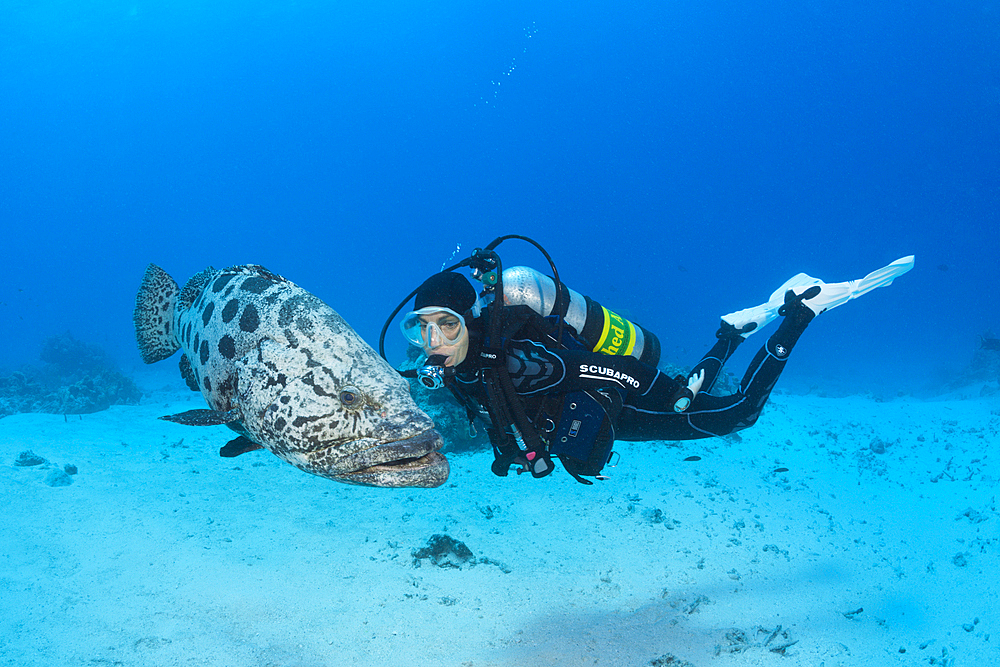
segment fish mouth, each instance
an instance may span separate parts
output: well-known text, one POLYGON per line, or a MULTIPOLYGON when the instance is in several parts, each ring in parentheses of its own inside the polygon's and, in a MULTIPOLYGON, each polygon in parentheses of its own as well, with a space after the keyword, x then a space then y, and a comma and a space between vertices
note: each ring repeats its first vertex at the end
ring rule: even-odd
POLYGON ((443 444, 443 440, 438 431, 431 429, 409 438, 384 444, 366 452, 367 465, 351 472, 338 475, 337 479, 343 482, 367 486, 382 487, 411 487, 432 488, 440 486, 447 480, 450 470, 448 460, 437 451, 443 444))

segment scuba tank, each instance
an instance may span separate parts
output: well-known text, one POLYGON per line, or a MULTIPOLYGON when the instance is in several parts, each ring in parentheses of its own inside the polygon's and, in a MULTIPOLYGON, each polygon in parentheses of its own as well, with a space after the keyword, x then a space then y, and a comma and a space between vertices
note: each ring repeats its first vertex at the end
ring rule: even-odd
POLYGON ((660 360, 660 343, 655 335, 644 328, 627 320, 588 297, 580 294, 561 283, 560 296, 558 305, 556 285, 553 279, 529 267, 518 266, 502 270, 504 305, 525 305, 544 317, 554 316, 563 320, 593 351, 609 355, 632 356, 655 368, 660 360))

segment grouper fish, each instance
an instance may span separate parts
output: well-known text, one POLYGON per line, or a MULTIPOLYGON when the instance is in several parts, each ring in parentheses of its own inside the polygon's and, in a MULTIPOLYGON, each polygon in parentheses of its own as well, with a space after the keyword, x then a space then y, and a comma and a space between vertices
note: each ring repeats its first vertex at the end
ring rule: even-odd
POLYGON ((263 448, 304 471, 340 482, 377 487, 437 487, 447 481, 449 462, 438 451, 443 441, 430 418, 413 403, 407 383, 330 307, 306 290, 258 265, 245 265, 219 270, 209 268, 191 278, 182 289, 161 267, 149 264, 136 299, 134 318, 138 346, 144 363, 162 361, 181 348, 180 370, 190 389, 201 392, 210 409, 194 410, 162 418, 188 425, 227 425, 240 435, 220 449, 221 456, 233 456, 263 448))

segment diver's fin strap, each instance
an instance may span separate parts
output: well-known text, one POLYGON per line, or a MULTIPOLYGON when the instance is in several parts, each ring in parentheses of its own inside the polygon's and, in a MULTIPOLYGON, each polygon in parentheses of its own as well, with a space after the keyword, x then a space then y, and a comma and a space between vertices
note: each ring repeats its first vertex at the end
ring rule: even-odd
POLYGON ((797 295, 791 290, 786 291, 784 298, 784 304, 779 307, 778 312, 779 316, 786 316, 791 313, 797 308, 806 307, 802 301, 810 299, 820 294, 822 288, 818 285, 813 285, 797 295))

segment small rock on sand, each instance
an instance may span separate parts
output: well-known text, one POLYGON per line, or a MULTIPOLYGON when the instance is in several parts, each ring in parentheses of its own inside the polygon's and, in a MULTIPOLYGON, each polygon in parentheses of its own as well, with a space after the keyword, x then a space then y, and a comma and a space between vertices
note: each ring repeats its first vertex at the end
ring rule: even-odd
POLYGON ((26 467, 40 465, 47 463, 46 459, 29 450, 25 450, 20 453, 15 461, 15 466, 26 467))
POLYGON ((60 469, 53 469, 46 475, 45 483, 50 486, 56 487, 63 486, 67 486, 73 483, 73 480, 67 473, 60 469))

